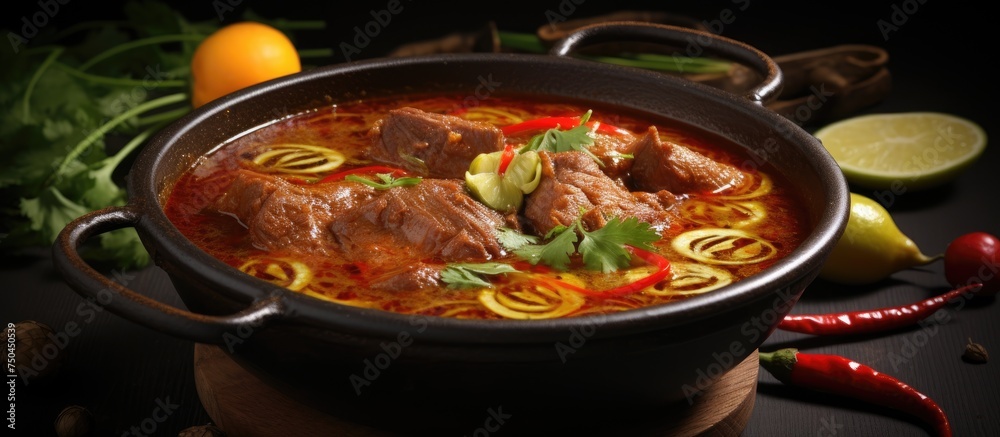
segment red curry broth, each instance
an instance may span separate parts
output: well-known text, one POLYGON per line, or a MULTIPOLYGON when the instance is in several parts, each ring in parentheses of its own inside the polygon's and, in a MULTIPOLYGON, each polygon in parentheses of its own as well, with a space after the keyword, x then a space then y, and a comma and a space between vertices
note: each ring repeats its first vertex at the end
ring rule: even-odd
MULTIPOLYGON (((606 108, 524 99, 492 98, 475 107, 465 108, 461 96, 428 98, 416 97, 366 100, 316 109, 263 127, 226 144, 206 156, 180 178, 171 191, 164 210, 171 221, 194 244, 225 263, 270 282, 319 298, 345 304, 406 313, 485 319, 566 317, 612 312, 666 303, 712 290, 754 274, 790 253, 806 237, 808 223, 786 182, 756 165, 735 146, 708 134, 606 108), (676 217, 654 245, 656 252, 671 261, 671 274, 653 286, 637 293, 608 297, 588 296, 571 290, 537 286, 529 274, 496 276, 492 288, 383 291, 367 286, 373 275, 365 264, 332 256, 302 253, 292 249, 265 251, 253 246, 243 225, 232 217, 212 211, 210 205, 224 192, 239 168, 247 168, 254 149, 267 144, 294 143, 334 148, 344 154, 346 161, 330 174, 377 163, 364 160, 364 149, 370 145, 369 128, 390 110, 406 106, 502 125, 547 116, 577 116, 593 109, 592 120, 624 128, 638 135, 654 124, 662 137, 742 170, 753 182, 739 192, 726 195, 692 194, 682 196, 676 207, 676 217), (680 251, 671 244, 676 237, 692 230, 703 234, 686 234, 682 247, 702 247, 706 252, 680 251), (704 245, 713 239, 724 242, 722 246, 704 245), (295 278, 309 278, 305 286, 295 278)), ((606 290, 648 275, 653 269, 640 259, 633 259, 633 268, 608 274, 584 270, 577 259, 567 272, 549 271, 546 276, 593 290, 606 290)), ((383 256, 397 257, 392 263, 406 265, 417 260, 408 259, 407 251, 387 247, 383 256)), ((523 145, 537 131, 508 137, 506 141, 523 145)), ((516 263, 522 270, 528 265, 512 254, 498 261, 516 263)))

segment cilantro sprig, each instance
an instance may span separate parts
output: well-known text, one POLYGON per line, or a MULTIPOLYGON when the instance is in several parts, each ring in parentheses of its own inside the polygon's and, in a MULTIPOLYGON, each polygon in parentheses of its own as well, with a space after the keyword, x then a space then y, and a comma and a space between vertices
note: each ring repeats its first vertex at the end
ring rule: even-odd
MULTIPOLYGON (((28 38, 15 29, 5 29, 10 43, 0 54, 0 106, 10 110, 0 121, 0 191, 4 200, 0 207, 0 251, 11 253, 27 248, 51 245, 60 231, 72 220, 88 212, 125 203, 126 193, 121 179, 130 156, 145 145, 149 138, 170 122, 191 111, 188 93, 191 87, 190 63, 197 43, 222 26, 221 19, 191 21, 164 1, 127 1, 123 6, 123 21, 85 21, 59 30, 51 24, 28 38)), ((135 230, 128 228, 104 233, 80 250, 87 259, 112 262, 118 268, 137 268, 148 264, 149 258, 135 230)), ((287 32, 301 25, 326 26, 320 21, 266 20, 247 9, 241 15, 230 18, 267 22, 287 32)))
POLYGON ((547 151, 555 153, 571 151, 579 151, 585 153, 597 162, 600 166, 604 165, 602 161, 588 149, 594 144, 594 138, 589 135, 591 128, 586 125, 592 114, 592 110, 588 110, 580 119, 578 126, 568 130, 560 130, 556 128, 550 129, 543 133, 532 137, 524 147, 518 153, 524 153, 528 151, 547 151))
MULTIPOLYGON (((586 269, 599 270, 605 273, 628 267, 631 261, 631 255, 624 245, 628 245, 652 251, 651 244, 661 238, 650 225, 633 217, 622 220, 613 217, 600 229, 588 231, 582 226, 581 215, 569 226, 558 226, 549 231, 544 238, 549 241, 540 245, 538 237, 524 234, 510 228, 499 228, 496 232, 499 243, 506 249, 534 265, 541 263, 558 270, 566 270, 574 254, 581 255, 586 269), (580 240, 577 232, 584 236, 580 240)), ((449 263, 441 272, 441 280, 451 288, 491 287, 490 282, 483 276, 489 276, 517 272, 513 265, 497 262, 481 263, 449 263)))
POLYGON ((629 245, 648 250, 652 249, 651 243, 658 241, 660 237, 650 225, 633 217, 622 220, 616 217, 609 220, 603 227, 593 231, 585 230, 580 216, 569 226, 558 226, 549 231, 544 239, 550 239, 546 244, 525 244, 513 252, 534 265, 542 263, 559 270, 566 270, 571 261, 571 256, 575 254, 581 255, 585 266, 588 270, 599 270, 605 273, 628 267, 632 257, 624 245, 629 245))
POLYGON ((486 263, 453 263, 446 266, 440 273, 441 280, 451 288, 460 288, 491 287, 490 283, 481 276, 484 275, 496 275, 506 273, 518 272, 512 265, 496 262, 488 262, 486 263))
POLYGON ((418 184, 422 181, 422 177, 407 177, 397 178, 393 177, 391 173, 377 173, 376 176, 381 181, 376 181, 356 175, 348 175, 343 179, 350 181, 358 182, 372 187, 378 190, 385 190, 396 187, 411 186, 418 184))

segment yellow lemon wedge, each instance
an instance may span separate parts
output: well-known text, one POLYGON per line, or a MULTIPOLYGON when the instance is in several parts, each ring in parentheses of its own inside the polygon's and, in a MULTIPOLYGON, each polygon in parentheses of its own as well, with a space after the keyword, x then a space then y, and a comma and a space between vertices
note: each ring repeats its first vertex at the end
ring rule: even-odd
POLYGON ((851 183, 870 188, 919 190, 943 184, 953 179, 982 153, 987 143, 986 133, 979 125, 965 118, 937 112, 910 112, 864 115, 845 119, 820 128, 814 134, 823 144, 840 166, 845 178, 851 183))
POLYGON ((845 231, 821 269, 819 276, 829 281, 845 284, 857 285, 875 283, 901 270, 932 262, 938 258, 925 256, 914 242, 899 229, 886 209, 874 200, 855 193, 851 193, 851 206, 849 218, 845 231))

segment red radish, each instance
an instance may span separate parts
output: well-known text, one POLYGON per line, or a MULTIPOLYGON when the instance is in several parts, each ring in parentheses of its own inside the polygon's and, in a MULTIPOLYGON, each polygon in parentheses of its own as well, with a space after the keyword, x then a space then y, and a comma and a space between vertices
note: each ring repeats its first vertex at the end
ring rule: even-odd
POLYGON ((944 262, 945 276, 951 285, 958 286, 973 283, 983 283, 982 294, 991 295, 1000 292, 1000 239, 993 235, 983 232, 973 232, 961 236, 953 240, 948 246, 944 255, 944 262))

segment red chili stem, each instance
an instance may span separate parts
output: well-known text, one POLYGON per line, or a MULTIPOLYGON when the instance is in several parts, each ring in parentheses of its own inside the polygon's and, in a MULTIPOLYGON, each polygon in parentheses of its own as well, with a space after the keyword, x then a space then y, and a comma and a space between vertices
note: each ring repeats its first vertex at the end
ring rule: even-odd
POLYGON ((835 355, 801 353, 792 348, 788 348, 769 353, 759 353, 760 365, 785 384, 865 401, 907 413, 917 418, 927 421, 940 437, 950 437, 952 432, 947 415, 932 399, 896 378, 865 365, 844 357, 835 355))
POLYGON ((564 288, 590 296, 599 297, 607 297, 627 295, 638 292, 664 279, 670 272, 670 261, 658 254, 631 246, 625 245, 628 250, 648 263, 657 266, 657 271, 645 277, 634 282, 606 290, 598 291, 576 286, 560 280, 547 278, 540 278, 539 280, 547 283, 551 286, 555 286, 564 288))
POLYGON ((512 161, 515 155, 514 146, 509 143, 505 145, 501 158, 498 169, 498 174, 503 177, 508 167, 512 161))
MULTIPOLYGON (((565 116, 561 117, 548 117, 530 120, 515 124, 502 127, 501 130, 505 136, 515 135, 520 133, 553 129, 568 129, 579 125, 580 121, 580 117, 576 116, 570 117, 565 116)), ((585 124, 592 128, 596 125, 596 131, 603 134, 614 135, 620 135, 628 132, 628 131, 609 124, 602 123, 594 121, 591 121, 585 124)))
POLYGON ((799 314, 786 316, 778 325, 778 329, 815 335, 846 335, 872 333, 892 330, 913 325, 930 316, 950 302, 967 294, 976 292, 981 288, 981 284, 971 284, 916 303, 900 306, 852 312, 821 314, 799 314))
POLYGON ((343 180, 346 176, 354 174, 362 174, 367 175, 384 173, 388 173, 395 177, 397 177, 409 173, 405 170, 397 168, 384 166, 367 166, 335 173, 324 177, 315 183, 323 183, 343 180))

